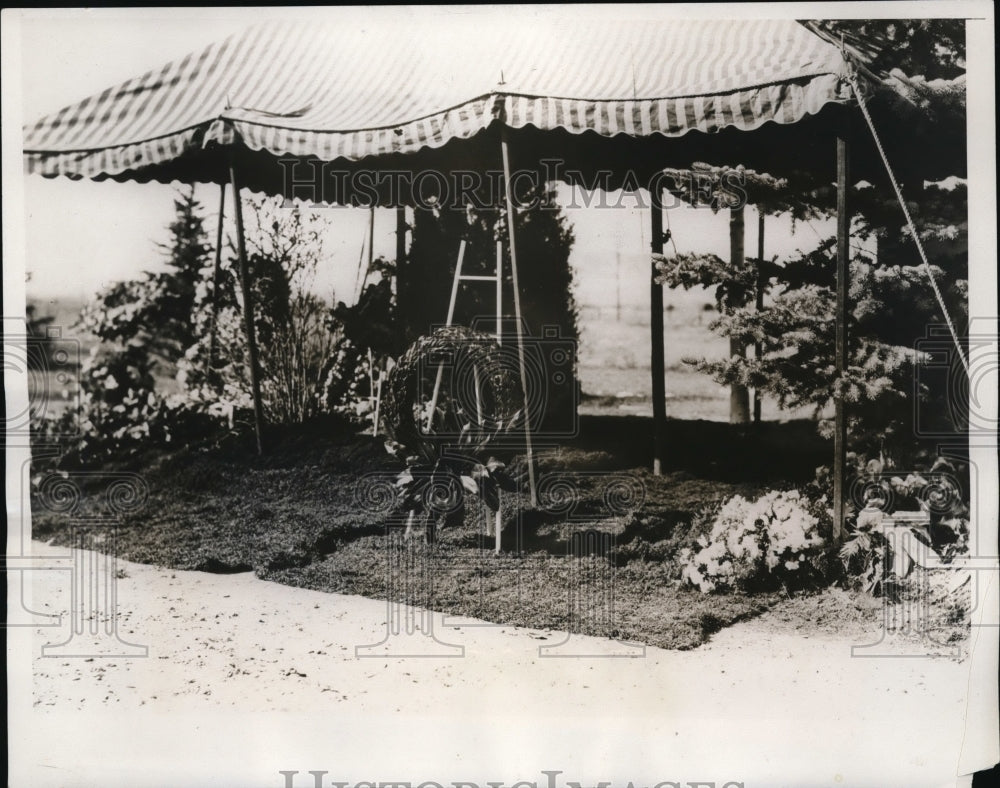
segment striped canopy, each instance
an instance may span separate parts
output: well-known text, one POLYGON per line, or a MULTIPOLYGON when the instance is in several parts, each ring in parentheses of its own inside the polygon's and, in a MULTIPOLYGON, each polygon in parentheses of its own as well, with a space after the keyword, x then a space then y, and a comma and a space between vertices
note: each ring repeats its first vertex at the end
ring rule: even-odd
MULTIPOLYGON (((790 20, 608 20, 539 18, 530 23, 493 16, 486 30, 479 16, 457 14, 447 20, 409 15, 367 26, 305 22, 260 25, 44 117, 23 129, 26 170, 48 176, 150 180, 223 181, 230 157, 238 157, 250 188, 282 192, 276 160, 361 162, 410 167, 459 142, 480 138, 500 123, 521 132, 536 156, 551 149, 569 154, 565 162, 627 166, 670 140, 724 136, 732 149, 732 133, 795 124, 848 101, 842 51, 804 25, 790 20), (601 146, 601 141, 618 140, 618 147, 601 146)), ((772 157, 786 147, 779 132, 772 132, 768 149, 772 157)), ((743 151, 730 149, 728 160, 753 164, 744 140, 743 151)), ((701 160, 712 160, 702 142, 684 150, 701 160)))

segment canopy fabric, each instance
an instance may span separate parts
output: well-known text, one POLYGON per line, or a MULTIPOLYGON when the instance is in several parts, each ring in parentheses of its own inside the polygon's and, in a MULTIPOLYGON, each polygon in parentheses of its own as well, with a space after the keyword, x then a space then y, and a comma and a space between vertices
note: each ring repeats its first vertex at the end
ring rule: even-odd
POLYGON ((439 20, 404 19, 395 24, 362 28, 300 22, 261 25, 70 106, 24 127, 24 154, 27 171, 48 176, 103 178, 170 179, 178 175, 170 164, 217 145, 239 147, 263 154, 354 161, 375 157, 406 155, 475 136, 499 120, 511 128, 628 138, 679 137, 693 132, 748 131, 769 123, 792 124, 848 99, 842 79, 846 66, 839 48, 791 20, 539 20, 533 25, 498 23, 483 31, 475 19, 442 25, 439 20))

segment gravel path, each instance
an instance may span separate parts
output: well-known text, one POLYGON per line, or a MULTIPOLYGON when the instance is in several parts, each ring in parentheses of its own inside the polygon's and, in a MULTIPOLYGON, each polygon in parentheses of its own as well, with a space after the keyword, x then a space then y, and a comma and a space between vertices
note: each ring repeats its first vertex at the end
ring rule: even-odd
MULTIPOLYGON (((427 638, 393 639, 357 658, 356 647, 385 639, 386 602, 299 589, 258 580, 251 574, 219 575, 119 563, 119 636, 149 647, 146 659, 40 657, 41 645, 66 639, 68 626, 33 631, 33 686, 31 728, 48 742, 63 729, 80 745, 47 752, 35 762, 55 767, 33 771, 30 785, 207 785, 191 771, 201 761, 175 757, 174 747, 206 746, 204 727, 172 731, 166 748, 144 733, 133 738, 132 753, 140 767, 126 781, 103 759, 91 784, 88 771, 62 772, 72 752, 88 752, 86 743, 183 720, 240 719, 253 726, 301 715, 328 723, 340 764, 364 764, 374 745, 369 737, 351 749, 340 745, 374 725, 386 735, 397 725, 430 756, 441 747, 455 767, 478 745, 455 753, 451 743, 480 730, 478 757, 507 756, 507 776, 516 763, 533 763, 507 779, 544 780, 538 769, 551 768, 562 741, 568 747, 558 769, 577 764, 635 763, 636 774, 651 767, 662 780, 750 780, 738 767, 747 763, 790 782, 798 769, 824 784, 864 785, 880 769, 892 769, 892 784, 940 785, 956 773, 967 701, 968 661, 945 658, 851 658, 851 645, 879 640, 878 630, 837 635, 797 633, 771 614, 725 629, 699 649, 677 653, 647 647, 639 659, 598 658, 631 651, 611 641, 578 637, 547 654, 590 654, 576 659, 540 658, 539 649, 562 644, 565 634, 435 618, 436 644, 427 638), (482 734, 518 740, 518 758, 482 734), (433 655, 429 658, 386 658, 388 648, 433 655), (681 764, 712 764, 713 772, 676 773, 681 764), (104 719, 105 733, 85 723, 104 719)), ((214 728, 211 746, 239 776, 239 785, 281 785, 277 769, 329 769, 332 760, 281 761, 279 752, 305 747, 323 728, 287 740, 236 736, 214 728)), ((34 610, 67 613, 70 601, 64 572, 31 572, 34 610)), ((366 779, 397 779, 387 769, 366 779)), ((913 653, 913 644, 895 643, 892 648, 913 653)), ((439 779, 425 770, 419 780, 439 779)), ((36 553, 56 550, 36 544, 36 553)))

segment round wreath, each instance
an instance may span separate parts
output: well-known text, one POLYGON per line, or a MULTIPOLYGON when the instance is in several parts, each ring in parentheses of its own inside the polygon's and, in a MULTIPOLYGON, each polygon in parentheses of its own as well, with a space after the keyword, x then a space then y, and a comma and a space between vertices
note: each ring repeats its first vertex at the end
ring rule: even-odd
POLYGON ((382 399, 383 426, 390 438, 410 452, 430 457, 438 454, 438 449, 444 444, 459 444, 481 449, 497 435, 511 429, 519 419, 522 394, 517 375, 510 358, 491 336, 462 327, 453 326, 436 329, 432 334, 418 338, 400 358, 388 376, 382 399), (424 421, 431 398, 431 391, 440 368, 441 384, 431 429, 427 430, 424 421), (475 397, 478 377, 479 398, 475 397))

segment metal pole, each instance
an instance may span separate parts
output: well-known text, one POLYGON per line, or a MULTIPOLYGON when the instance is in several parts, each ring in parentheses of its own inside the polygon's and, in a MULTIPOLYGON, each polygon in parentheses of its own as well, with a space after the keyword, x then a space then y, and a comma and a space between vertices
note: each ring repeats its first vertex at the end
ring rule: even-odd
MULTIPOLYGON (((369 386, 370 386, 369 404, 374 406, 376 398, 373 354, 370 346, 367 350, 369 386)), ((373 419, 373 436, 377 434, 376 422, 373 419)))
POLYGON ((494 533, 495 541, 494 550, 496 555, 500 555, 502 551, 502 518, 500 505, 494 515, 494 533))
MULTIPOLYGON (((835 354, 835 365, 838 379, 845 373, 847 365, 847 337, 850 216, 847 196, 849 173, 849 147, 846 128, 837 136, 837 238, 835 354)), ((833 537, 836 542, 843 538, 845 525, 845 488, 847 429, 845 403, 839 392, 835 397, 834 464, 833 474, 834 492, 834 512, 833 537)))
POLYGON ((482 408, 482 393, 480 373, 477 365, 474 365, 473 369, 474 373, 474 390, 476 403, 477 423, 478 426, 482 427, 483 423, 482 408))
POLYGON ((515 312, 519 367, 524 403, 524 417, 527 460, 529 479, 530 502, 533 507, 537 506, 537 495, 531 436, 531 431, 523 336, 523 329, 518 278, 518 272, 515 235, 515 216, 511 186, 511 176, 507 126, 501 126, 501 150, 503 163, 505 198, 507 210, 507 227, 511 261, 513 294, 515 312))
POLYGON ((247 260, 243 219, 239 187, 235 166, 230 163, 230 179, 234 197, 234 215, 236 227, 241 287, 243 291, 245 332, 246 331, 252 392, 257 450, 258 455, 263 455, 263 417, 260 386, 258 356, 254 325, 251 277, 247 260))
MULTIPOLYGON (((663 286, 656 281, 657 273, 655 262, 651 262, 650 285, 650 329, 651 351, 651 374, 654 428, 653 467, 654 476, 662 474, 665 455, 666 409, 665 404, 665 364, 663 306, 663 286)), ((662 255, 664 238, 661 193, 651 193, 651 250, 654 255, 662 255)))
POLYGON ((221 251, 223 240, 223 230, 226 184, 222 183, 220 187, 220 195, 213 275, 212 304, 210 335, 210 343, 208 365, 209 376, 214 367, 216 344, 218 299, 218 281, 220 276, 221 260, 221 251))
MULTIPOLYGON (((765 281, 762 272, 762 268, 764 253, 765 216, 762 209, 757 206, 758 216, 757 276, 756 287, 756 310, 759 314, 763 309, 763 300, 765 281)), ((759 388, 754 388, 753 419, 755 424, 759 424, 761 420, 762 402, 759 388)), ((754 346, 756 362, 759 366, 763 350, 761 342, 756 342, 754 346)))

